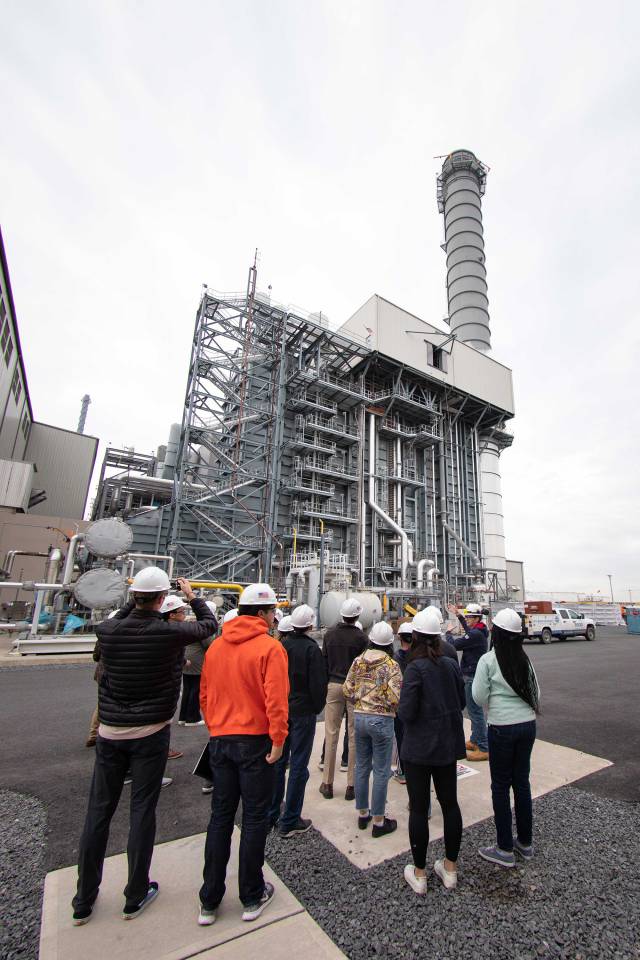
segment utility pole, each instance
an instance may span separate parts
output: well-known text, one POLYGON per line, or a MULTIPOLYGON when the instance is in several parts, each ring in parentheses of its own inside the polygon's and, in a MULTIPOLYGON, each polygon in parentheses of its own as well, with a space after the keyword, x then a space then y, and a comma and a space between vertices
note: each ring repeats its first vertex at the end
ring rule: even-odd
POLYGON ((614 597, 612 585, 612 575, 608 573, 607 577, 608 576, 610 583, 611 602, 614 603, 614 597))

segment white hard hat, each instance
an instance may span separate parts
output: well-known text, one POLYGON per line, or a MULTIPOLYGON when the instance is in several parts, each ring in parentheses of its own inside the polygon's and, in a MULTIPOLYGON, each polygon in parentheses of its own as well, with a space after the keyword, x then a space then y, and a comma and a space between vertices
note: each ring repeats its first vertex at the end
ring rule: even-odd
POLYGON ((282 620, 284 616, 283 612, 280 608, 276 607, 274 614, 276 622, 278 623, 282 620))
POLYGON ((215 602, 213 601, 205 601, 207 606, 215 618, 217 619, 217 614, 218 608, 215 602))
POLYGON ((393 644, 394 636, 393 630, 389 623, 388 623, 382 621, 375 624, 372 628, 369 635, 369 639, 373 642, 379 645, 389 645, 393 644))
POLYGON ((522 634, 522 621, 520 616, 513 608, 504 608, 497 613, 492 619, 492 623, 502 629, 510 633, 517 634, 522 634))
POLYGON ((236 608, 234 608, 227 611, 224 615, 223 619, 223 623, 227 623, 237 617, 239 612, 236 608))
POLYGON ((413 630, 413 621, 405 621, 399 626, 398 630, 398 634, 412 634, 413 630))
POLYGON ((311 607, 305 604, 303 604, 295 608, 291 616, 291 623, 294 628, 306 629, 307 628, 313 626, 315 619, 314 613, 311 607))
POLYGON ((133 579, 130 589, 134 592, 145 593, 169 592, 170 588, 170 583, 169 578, 166 572, 158 567, 154 566, 147 566, 138 572, 133 579))
POLYGON ((277 598, 271 586, 265 583, 258 583, 256 584, 251 584, 244 589, 241 594, 239 600, 239 606, 253 606, 264 607, 275 606, 277 602, 277 598))
POLYGON ((363 630, 363 628, 362 623, 358 620, 357 622, 356 620, 355 627, 358 629, 363 630))
POLYGON ((438 614, 431 610, 425 609, 417 613, 414 617, 412 627, 415 632, 432 635, 441 633, 442 627, 442 623, 438 614))
POLYGON ((292 623, 292 617, 289 615, 284 615, 278 624, 277 629, 279 633, 284 633, 293 632, 294 627, 292 623))
POLYGON ((115 609, 117 610, 114 610, 109 614, 107 619, 111 619, 115 617, 119 613, 119 609, 115 609))
POLYGON ((165 614, 188 606, 180 597, 173 595, 166 597, 160 609, 160 613, 165 614))
POLYGON ((363 608, 359 601, 353 597, 349 597, 343 602, 340 609, 340 616, 348 618, 359 617, 363 613, 363 608))
POLYGON ((478 616, 482 616, 482 609, 480 605, 473 603, 468 604, 465 610, 465 614, 473 615, 478 616))
POLYGON ((439 618, 441 624, 444 622, 441 610, 437 606, 433 605, 429 605, 424 610, 435 613, 439 618))

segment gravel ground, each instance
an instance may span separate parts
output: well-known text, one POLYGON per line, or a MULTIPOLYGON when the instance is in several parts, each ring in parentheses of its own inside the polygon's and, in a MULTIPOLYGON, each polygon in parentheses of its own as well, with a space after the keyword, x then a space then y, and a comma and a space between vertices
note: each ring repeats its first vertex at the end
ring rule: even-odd
MULTIPOLYGON (((267 861, 350 960, 366 960, 378 956, 394 960, 418 956, 440 960, 490 960, 557 958, 564 960, 637 960, 640 956, 640 817, 638 805, 598 798, 568 786, 534 802, 536 858, 533 862, 509 871, 484 862, 476 855, 477 846, 496 841, 491 820, 465 830, 459 865, 459 889, 445 892, 437 878, 431 874, 426 897, 418 897, 403 881, 402 870, 411 857, 405 854, 363 872, 354 866, 316 831, 285 841, 271 835, 267 849, 267 861)), ((430 845, 428 863, 445 854, 441 840, 430 845)))
POLYGON ((12 791, 0 790, 0 905, 0 957, 4 960, 37 960, 38 952, 40 917, 45 871, 46 815, 44 805, 35 799, 12 791))

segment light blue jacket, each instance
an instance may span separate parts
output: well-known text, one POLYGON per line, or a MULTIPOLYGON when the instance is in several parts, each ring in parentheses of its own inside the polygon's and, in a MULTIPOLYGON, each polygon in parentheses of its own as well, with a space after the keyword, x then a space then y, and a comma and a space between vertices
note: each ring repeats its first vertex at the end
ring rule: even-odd
POLYGON ((503 677, 494 649, 482 656, 478 662, 472 688, 472 695, 475 702, 481 705, 488 705, 487 723, 498 726, 527 722, 536 719, 536 715, 532 708, 523 700, 516 693, 503 677))

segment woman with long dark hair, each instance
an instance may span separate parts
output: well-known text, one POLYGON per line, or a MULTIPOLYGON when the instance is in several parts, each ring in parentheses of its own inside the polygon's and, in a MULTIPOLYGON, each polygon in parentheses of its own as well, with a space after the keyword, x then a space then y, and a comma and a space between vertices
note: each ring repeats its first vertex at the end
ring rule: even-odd
POLYGON ((532 834, 533 824, 531 791, 529 779, 531 755, 536 736, 536 716, 539 711, 540 690, 533 666, 523 648, 522 620, 515 610, 507 608, 498 612, 493 620, 491 633, 492 649, 479 660, 473 684, 473 698, 477 703, 488 706, 488 734, 492 797, 497 837, 497 845, 478 849, 480 856, 491 862, 507 868, 515 867, 515 853, 527 861, 533 858, 532 834), (510 792, 513 788, 517 837, 513 837, 510 792))
POLYGON ((413 862, 405 867, 404 878, 417 894, 427 893, 426 858, 429 839, 428 812, 432 777, 438 801, 442 809, 444 825, 445 858, 436 861, 433 870, 448 890, 457 886, 457 861, 462 835, 462 818, 457 799, 457 760, 466 757, 462 712, 465 705, 464 683, 457 659, 446 655, 441 636, 441 618, 435 611, 423 610, 414 617, 411 651, 404 674, 398 714, 403 724, 401 759, 410 801, 409 833, 413 862))

